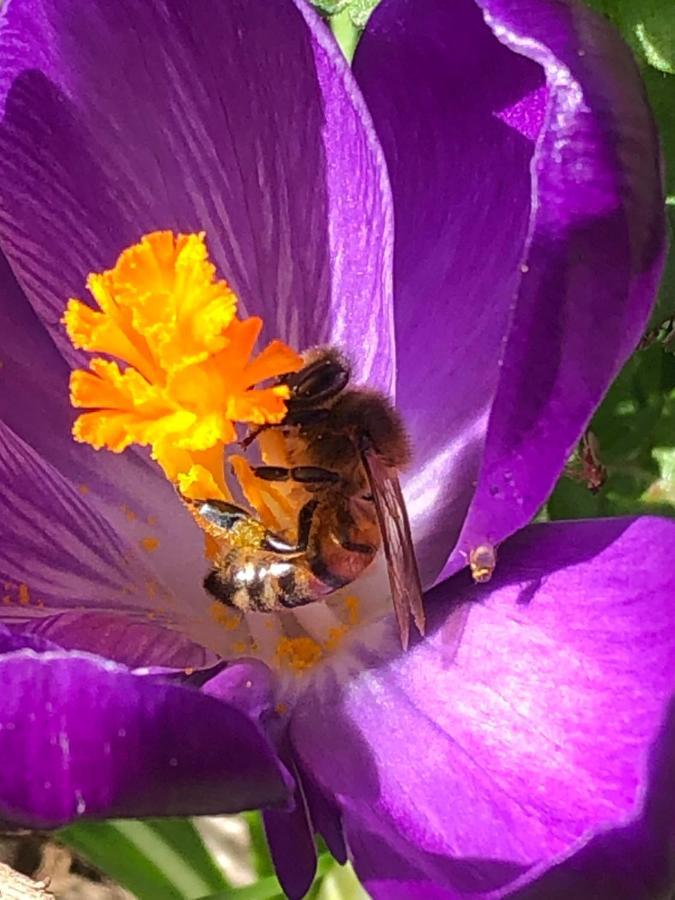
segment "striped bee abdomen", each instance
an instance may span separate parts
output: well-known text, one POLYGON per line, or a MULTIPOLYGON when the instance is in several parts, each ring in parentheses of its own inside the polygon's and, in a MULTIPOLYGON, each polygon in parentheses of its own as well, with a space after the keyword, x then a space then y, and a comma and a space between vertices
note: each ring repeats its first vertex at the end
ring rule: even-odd
POLYGON ((204 587, 214 598, 228 606, 244 611, 268 612, 307 604, 326 592, 326 587, 318 582, 306 567, 278 555, 256 551, 252 553, 232 548, 219 559, 216 566, 205 578, 204 587))

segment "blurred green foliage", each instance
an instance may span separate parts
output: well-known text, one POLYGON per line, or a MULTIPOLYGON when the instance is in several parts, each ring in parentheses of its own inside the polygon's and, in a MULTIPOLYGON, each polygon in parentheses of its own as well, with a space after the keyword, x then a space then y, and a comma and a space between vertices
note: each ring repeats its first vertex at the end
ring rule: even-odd
POLYGON ((589 429, 597 438, 599 462, 607 469, 606 483, 597 493, 593 493, 584 484, 566 476, 561 478, 546 507, 547 517, 551 519, 595 517, 643 513, 675 514, 675 482, 673 478, 673 459, 675 439, 675 357, 657 344, 648 349, 638 352, 628 361, 593 418, 589 429))

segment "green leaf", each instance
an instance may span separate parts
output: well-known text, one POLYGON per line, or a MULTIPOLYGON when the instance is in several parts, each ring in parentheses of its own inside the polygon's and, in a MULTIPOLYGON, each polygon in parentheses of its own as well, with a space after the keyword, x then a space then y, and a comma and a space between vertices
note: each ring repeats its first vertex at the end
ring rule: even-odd
POLYGON ((335 864, 326 873, 314 900, 368 900, 368 895, 361 886, 350 864, 342 866, 335 864))
POLYGON ((130 891, 140 900, 191 900, 228 887, 228 882, 206 849, 190 819, 153 819, 79 823, 58 831, 57 839, 71 848, 111 878, 130 891))
POLYGON ((270 854, 265 834, 262 816, 259 812, 243 813, 249 828, 253 867, 259 879, 274 874, 275 870, 270 854))

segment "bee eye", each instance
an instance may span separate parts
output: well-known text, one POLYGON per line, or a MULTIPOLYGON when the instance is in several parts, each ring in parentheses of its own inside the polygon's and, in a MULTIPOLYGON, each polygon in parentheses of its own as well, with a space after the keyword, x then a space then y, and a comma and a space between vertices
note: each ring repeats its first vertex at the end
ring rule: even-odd
POLYGON ((350 372, 344 365, 337 361, 324 359, 311 364, 304 369, 287 377, 285 381, 292 393, 292 401, 317 404, 333 398, 343 390, 349 381, 350 372))

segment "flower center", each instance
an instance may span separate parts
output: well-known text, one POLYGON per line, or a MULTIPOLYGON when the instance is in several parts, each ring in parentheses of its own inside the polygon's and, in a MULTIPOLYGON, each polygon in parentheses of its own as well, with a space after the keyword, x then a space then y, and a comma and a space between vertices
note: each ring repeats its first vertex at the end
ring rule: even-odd
MULTIPOLYGON (((147 447, 205 535, 205 570, 228 556, 227 583, 221 590, 231 590, 232 602, 211 601, 208 606, 211 636, 201 640, 225 657, 257 656, 280 671, 305 674, 345 644, 348 633, 364 619, 357 592, 359 580, 324 599, 283 612, 260 612, 246 606, 247 588, 263 569, 269 576, 269 591, 273 591, 296 558, 286 550, 277 555, 280 540, 292 544, 298 537, 298 511, 312 496, 302 484, 280 484, 257 477, 250 460, 234 450, 237 440, 257 427, 278 425, 286 417, 289 388, 278 379, 303 367, 303 357, 276 339, 255 355, 253 350, 263 325, 260 317, 238 318, 236 296, 209 261, 204 234, 178 235, 165 231, 149 234, 122 253, 113 269, 89 276, 86 284, 98 308, 72 298, 62 319, 73 346, 95 355, 86 369, 71 374, 70 389, 72 406, 88 410, 77 417, 72 430, 75 440, 119 453, 134 445, 147 447), (260 564, 262 547, 267 555, 260 564)), ((256 452, 265 464, 288 464, 280 431, 267 427, 256 440, 256 452)), ((387 597, 386 575, 375 565, 379 597, 387 597)), ((194 572, 197 585, 205 573, 194 572)), ((272 610, 274 598, 266 597, 272 610)))

